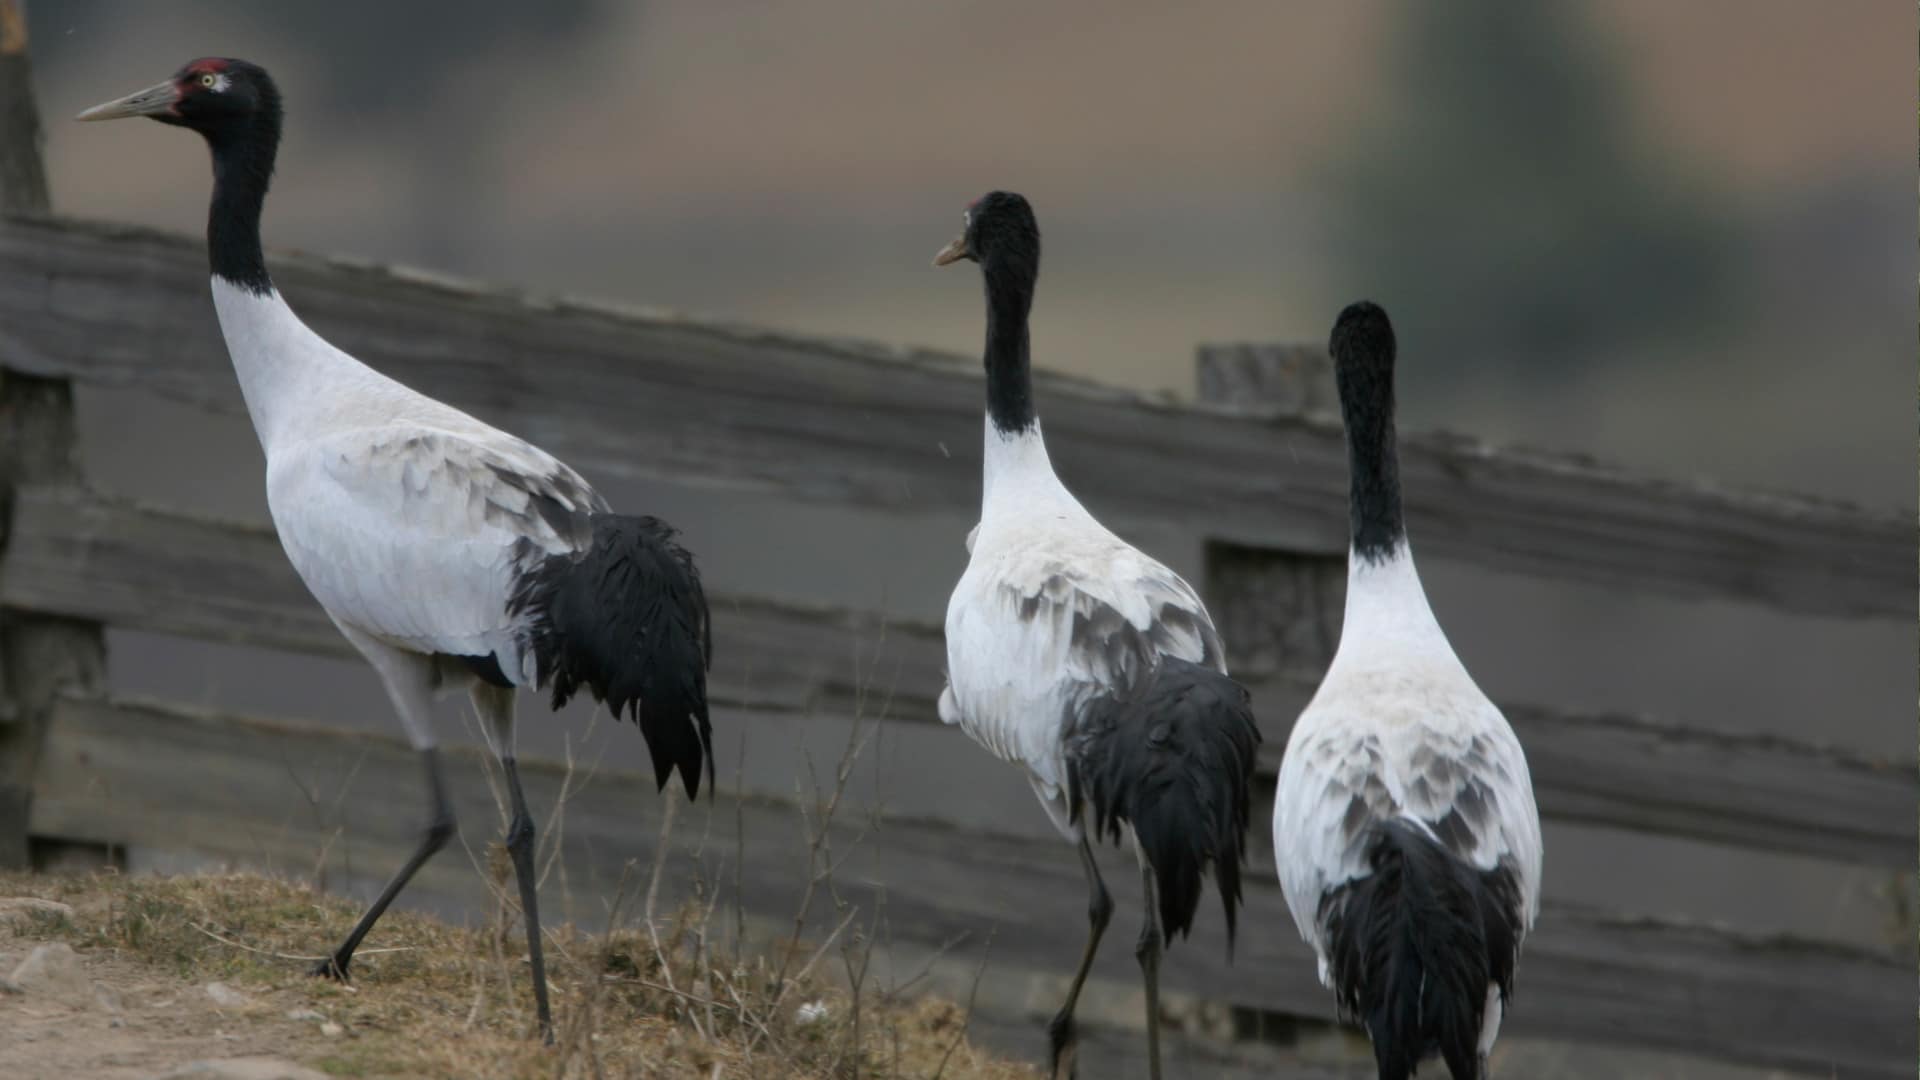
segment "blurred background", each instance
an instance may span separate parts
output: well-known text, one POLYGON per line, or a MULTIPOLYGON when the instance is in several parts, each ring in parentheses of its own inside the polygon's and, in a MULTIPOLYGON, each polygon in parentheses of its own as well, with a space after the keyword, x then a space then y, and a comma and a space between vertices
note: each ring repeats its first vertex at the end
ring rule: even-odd
MULTIPOLYGON (((1363 294, 1384 302, 1402 329, 1402 426, 1582 452, 1661 476, 1797 491, 1914 515, 1915 15, 1912 4, 1629 0, 1541 5, 1483 2, 971 4, 506 2, 257 5, 41 0, 27 5, 56 211, 199 233, 209 184, 202 147, 161 126, 65 124, 78 109, 157 81, 196 55, 240 55, 271 68, 288 99, 288 128, 266 221, 267 245, 416 265, 550 293, 578 294, 793 330, 977 353, 982 317, 974 275, 928 268, 969 199, 998 186, 1029 195, 1047 238, 1034 330, 1036 364, 1152 394, 1191 398, 1200 342, 1320 342, 1340 305, 1363 294)), ((1704 727, 1777 731, 1903 759, 1913 752, 1914 640, 1911 623, 1789 618, 1749 606, 1625 596, 1448 565, 1425 568, 1435 603, 1466 662, 1495 697, 1649 713, 1704 727)), ((715 588, 939 618, 969 521, 936 514, 888 517, 632 482, 609 492, 616 505, 662 513, 684 527, 715 588), (769 560, 763 538, 777 525, 787 542, 769 560)), ((1732 925, 1876 945, 1901 934, 1892 893, 1911 889, 1873 872, 1638 837, 1630 850, 1656 872, 1624 881, 1617 837, 1551 825, 1548 896, 1649 912, 1720 910, 1732 925)), ((265 520, 259 455, 249 430, 132 395, 87 390, 80 400, 89 474, 96 486, 177 506, 265 520)), ((391 729, 372 673, 359 668, 117 632, 110 642, 116 688, 391 729)), ((955 734, 932 729, 894 738, 889 806, 975 797, 1010 831, 1046 831, 1010 769, 954 770, 955 734)), ((800 732, 756 732, 752 782, 788 793, 800 732)), ((1129 533, 1183 571, 1197 571, 1200 539, 1165 521, 1129 533)), ((637 740, 616 740, 609 760, 638 762, 637 740)), ((1580 1075, 1653 1075, 1645 1061, 1580 1075)))

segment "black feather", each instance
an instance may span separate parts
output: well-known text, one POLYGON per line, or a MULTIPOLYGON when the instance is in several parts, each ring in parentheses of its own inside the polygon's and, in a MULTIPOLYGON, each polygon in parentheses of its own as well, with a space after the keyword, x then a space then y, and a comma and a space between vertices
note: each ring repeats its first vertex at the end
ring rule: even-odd
POLYGON ((527 616, 527 645, 532 649, 540 684, 551 688, 553 708, 560 707, 584 686, 617 717, 628 711, 637 718, 662 788, 677 767, 690 797, 697 797, 703 765, 711 787, 713 767, 705 674, 712 658, 708 606, 692 556, 675 542, 674 529, 655 518, 594 514, 591 544, 580 552, 547 556, 517 579, 509 605, 510 614, 527 616))
POLYGON ((1094 833, 1118 839, 1120 823, 1130 824, 1155 875, 1165 939, 1190 932, 1208 865, 1212 865, 1223 904, 1231 948, 1240 896, 1240 873, 1250 812, 1250 789, 1260 737, 1245 689, 1212 668, 1164 657, 1134 694, 1100 697, 1090 701, 1066 738, 1070 806, 1077 823, 1083 807, 1091 807, 1094 833))
POLYGON ((1505 866, 1482 872, 1452 854, 1424 831, 1402 821, 1385 821, 1374 824, 1365 853, 1372 872, 1329 893, 1320 904, 1331 970, 1343 1015, 1368 1029, 1381 1080, 1411 1077, 1423 1057, 1439 1052, 1456 1080, 1476 1080, 1484 1074, 1478 1051, 1489 985, 1498 985, 1503 1003, 1510 996, 1521 929, 1521 905, 1515 875, 1505 866))

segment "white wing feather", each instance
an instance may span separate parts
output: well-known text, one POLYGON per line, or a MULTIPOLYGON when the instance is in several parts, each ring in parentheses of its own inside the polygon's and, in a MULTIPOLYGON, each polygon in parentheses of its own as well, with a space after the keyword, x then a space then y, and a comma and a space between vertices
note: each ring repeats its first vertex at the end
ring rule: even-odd
POLYGON ((302 579, 334 620, 408 650, 474 656, 498 652, 509 678, 520 675, 507 607, 515 570, 523 558, 576 549, 586 540, 583 512, 605 507, 580 476, 541 450, 492 429, 458 432, 427 426, 395 426, 337 432, 276 449, 269 461, 268 494, 271 513, 286 552, 302 579))

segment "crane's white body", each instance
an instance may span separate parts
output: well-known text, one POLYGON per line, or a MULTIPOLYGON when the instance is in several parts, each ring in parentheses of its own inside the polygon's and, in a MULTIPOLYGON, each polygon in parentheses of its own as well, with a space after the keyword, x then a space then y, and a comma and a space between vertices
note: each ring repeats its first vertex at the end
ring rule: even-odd
POLYGON ((1058 830, 1071 842, 1082 837, 1068 804, 1063 739, 1072 720, 1091 697, 1121 690, 1152 666, 1157 653, 1223 669, 1217 636, 1197 594, 1180 576, 1118 538, 1095 519, 1059 481, 1050 463, 1037 422, 1027 431, 1008 434, 986 422, 982 514, 968 541, 970 561, 950 599, 945 623, 949 681, 939 700, 938 715, 1002 759, 1021 765, 1058 830))
MULTIPOLYGON (((1370 872, 1364 850, 1369 827, 1374 821, 1398 819, 1415 823, 1478 871, 1510 868, 1524 908, 1524 933, 1537 916, 1542 859, 1541 834, 1525 756, 1509 724, 1468 675, 1433 616, 1404 537, 1383 561, 1351 557, 1341 641, 1323 682, 1292 730, 1279 775, 1273 824, 1279 878, 1300 934, 1317 951, 1321 981, 1332 987, 1321 898, 1370 872)), ((1502 1014, 1497 988, 1490 988, 1481 1052, 1490 1050, 1502 1014)))
MULTIPOLYGON (((427 694, 436 683, 434 656, 497 656, 502 674, 519 685, 531 683, 535 675, 507 608, 516 570, 548 554, 581 549, 589 537, 559 531, 534 503, 543 497, 568 510, 603 510, 605 506, 577 474, 549 454, 384 376, 330 344, 300 321, 276 291, 257 293, 216 276, 211 280, 215 306, 248 409, 266 457, 268 503, 276 531, 294 568, 335 623, 380 671, 416 747, 433 745, 427 694)), ((506 697, 490 727, 511 729, 511 696, 506 697)))

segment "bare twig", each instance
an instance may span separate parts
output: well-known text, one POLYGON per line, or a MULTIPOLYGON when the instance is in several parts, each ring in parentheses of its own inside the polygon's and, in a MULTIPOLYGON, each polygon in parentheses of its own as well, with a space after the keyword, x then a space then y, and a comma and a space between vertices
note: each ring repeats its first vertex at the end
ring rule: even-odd
POLYGON ((931 1080, 940 1080, 951 1057, 968 1033, 977 997, 978 989, 991 954, 993 935, 990 931, 970 987, 966 1005, 959 1030, 943 1055, 940 1063, 931 1080))
MULTIPOLYGON (((328 957, 288 954, 262 949, 228 937, 197 923, 190 923, 197 931, 221 944, 277 959, 302 962, 317 962, 328 957)), ((417 951, 416 947, 401 947, 361 948, 354 953, 356 958, 373 955, 417 951)))
MULTIPOLYGON (((815 801, 817 809, 815 814, 807 814, 803 799, 801 812, 808 834, 808 857, 809 877, 796 912, 794 934, 783 953, 780 968, 775 980, 775 1003, 780 1002, 788 984, 787 974, 799 945, 815 894, 824 883, 829 887, 839 863, 833 859, 831 847, 831 824, 843 798, 853 770, 853 764, 866 744, 868 734, 860 717, 856 714, 849 737, 835 772, 835 782, 830 795, 821 804, 816 779, 815 801)), ((817 777, 809 756, 808 776, 817 777)), ((864 830, 854 842, 864 838, 864 830)))
POLYGON ((859 913, 857 908, 850 908, 846 915, 820 944, 797 973, 791 979, 795 983, 804 982, 816 964, 851 923, 859 913))
POLYGON ((677 813, 678 802, 676 789, 669 786, 662 791, 663 807, 662 823, 651 866, 644 902, 643 916, 652 945, 663 969, 666 965, 657 934, 655 922, 656 903, 659 885, 671 838, 671 834, 677 813))
POLYGON ((736 837, 733 889, 733 902, 735 918, 735 926, 733 954, 733 968, 739 970, 746 932, 742 876, 745 859, 744 784, 744 761, 746 754, 745 732, 741 733, 739 752, 736 761, 735 783, 736 793, 735 801, 736 837))

